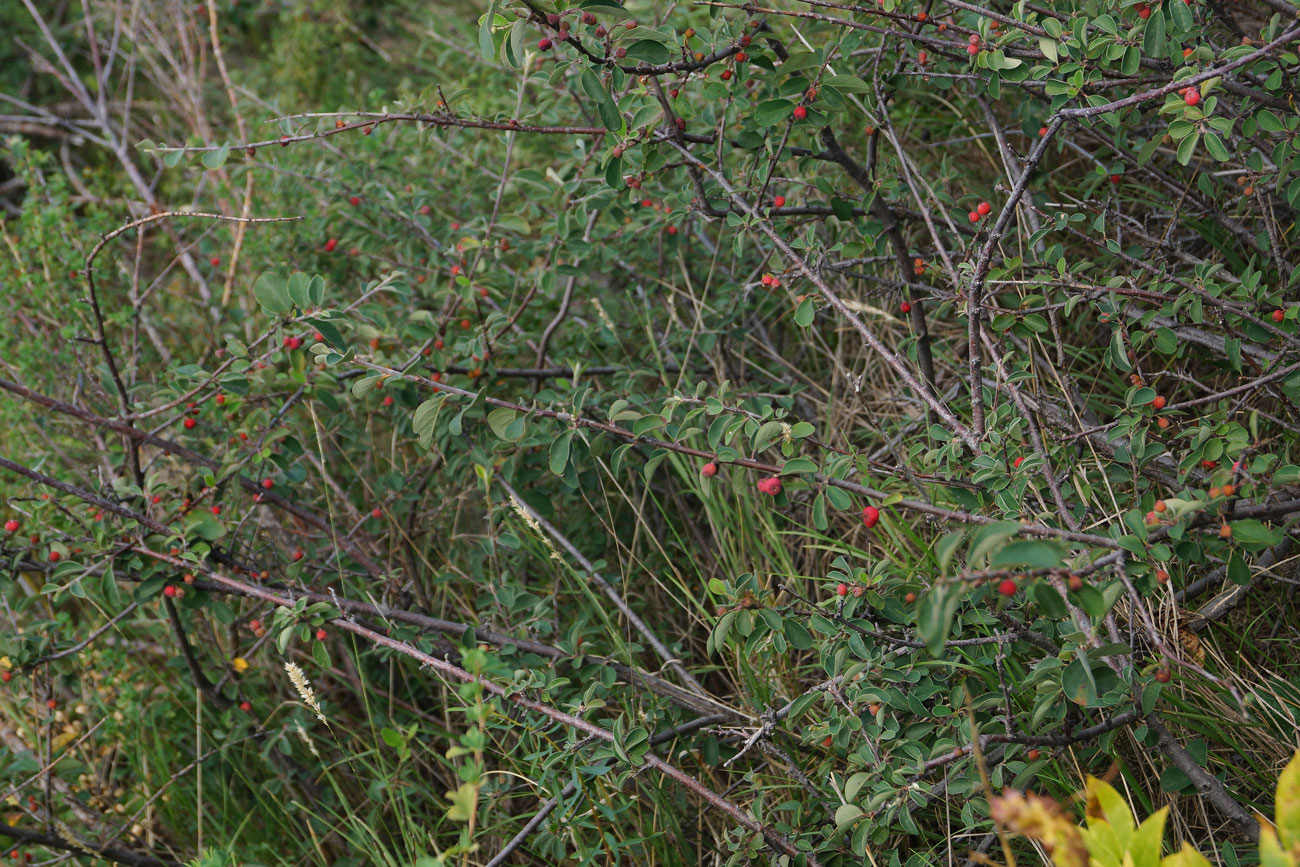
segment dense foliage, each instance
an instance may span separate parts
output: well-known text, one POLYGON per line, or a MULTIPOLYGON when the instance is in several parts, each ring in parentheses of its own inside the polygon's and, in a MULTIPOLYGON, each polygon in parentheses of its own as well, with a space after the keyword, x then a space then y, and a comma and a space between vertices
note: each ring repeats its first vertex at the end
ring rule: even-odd
POLYGON ((0 301, 0 618, 0 782, 13 857, 149 864, 820 864, 1043 863, 1052 849, 993 802, 1079 818, 1072 799, 1090 774, 1107 778, 1139 808, 1218 865, 1259 863, 1257 812, 1272 816, 1277 776, 1299 742, 1295 553, 1300 383, 1300 21, 1290 0, 1135 0, 696 3, 584 0, 47 3, 0 0, 0 301))

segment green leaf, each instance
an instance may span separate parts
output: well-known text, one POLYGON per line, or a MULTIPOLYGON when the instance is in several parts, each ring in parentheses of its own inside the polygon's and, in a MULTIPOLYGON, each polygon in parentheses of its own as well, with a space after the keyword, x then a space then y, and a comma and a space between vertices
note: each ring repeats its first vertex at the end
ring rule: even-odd
POLYGON ((253 288, 253 294, 264 312, 270 315, 276 315, 285 313, 292 309, 292 303, 284 280, 280 275, 273 272, 264 272, 256 281, 253 288))
POLYGON ((598 112, 606 128, 612 131, 620 131, 622 124, 622 119, 612 98, 590 67, 583 67, 579 79, 582 88, 592 100, 597 103, 598 112))
POLYGON ((1143 36, 1142 50, 1146 56, 1162 57, 1166 55, 1166 30, 1164 13, 1162 7, 1156 7, 1147 21, 1143 36))
POLYGON ((917 630, 929 653, 936 656, 940 654, 947 639, 961 594, 954 586, 948 583, 938 583, 930 591, 922 596, 917 605, 917 630))
POLYGON ((499 0, 493 0, 486 14, 481 19, 478 38, 480 54, 484 60, 492 61, 495 56, 495 48, 493 40, 492 29, 496 16, 499 0))
POLYGON ((811 634, 803 624, 792 618, 787 618, 782 622, 784 634, 793 649, 800 650, 809 650, 813 644, 813 639, 811 634))
POLYGON ((793 111, 794 105, 791 101, 782 99, 764 101, 756 107, 752 115, 753 122, 760 127, 766 127, 785 120, 790 117, 793 111))
POLYGON ((228 158, 230 149, 228 145, 224 144, 217 149, 205 152, 201 159, 202 164, 209 170, 215 170, 221 168, 228 158))
POLYGON ((794 317, 795 324, 801 327, 807 327, 812 324, 815 314, 815 307, 811 297, 805 297, 798 305, 795 312, 794 317))
POLYGON ((490 413, 487 419, 490 427, 499 438, 509 442, 516 442, 522 438, 524 431, 521 423, 524 419, 513 410, 505 408, 499 408, 490 413))
POLYGON ((327 343, 336 348, 341 349, 345 348, 345 342, 343 337, 335 325, 331 321, 319 320, 309 320, 309 324, 312 326, 320 333, 327 343))
POLYGON ((300 309, 305 309, 311 305, 310 296, 310 278, 304 273, 295 271, 290 276, 287 282, 287 293, 294 306, 300 309))
POLYGON ((1180 143, 1176 153, 1177 160, 1181 165, 1186 166, 1190 163, 1191 158, 1200 139, 1200 133, 1195 133, 1186 137, 1180 143))
POLYGON ((670 58, 669 50, 661 43, 650 39, 641 39, 627 47, 627 57, 654 65, 666 64, 670 58))
POLYGON ((574 430, 569 430, 554 440, 549 451, 549 466, 552 473, 556 475, 563 475, 569 461, 572 440, 575 434, 574 430))
POLYGON ((1019 540, 1009 544, 997 552, 990 561, 990 568, 998 568, 1010 566, 1026 566, 1034 568, 1056 568, 1064 562, 1064 552, 1059 546, 1045 540, 1019 540))
POLYGON ((1086 655, 1080 654, 1073 659, 1062 671, 1061 677, 1062 691, 1068 699, 1082 706, 1089 706, 1095 703, 1097 698, 1095 681, 1086 655))
POLYGON ((1250 548, 1271 546, 1277 544, 1281 539, 1281 534, 1268 528, 1265 524, 1255 519, 1246 519, 1231 522, 1232 538, 1239 544, 1250 548))
POLYGON ((834 815, 837 830, 841 829, 855 821, 864 815, 863 810, 855 804, 850 804, 846 803, 839 806, 836 810, 834 815))
POLYGON ((188 536, 197 536, 207 541, 215 541, 226 535, 226 529, 215 515, 205 509, 199 509, 190 512, 186 517, 186 531, 188 536))
POLYGON ((970 548, 967 559, 970 568, 980 568, 981 558, 1007 539, 1018 534, 1021 528, 1020 522, 1015 521, 1003 521, 982 526, 972 533, 970 548))
POLYGON ((1221 162, 1229 160, 1230 155, 1221 138, 1215 133, 1207 130, 1204 134, 1204 142, 1206 150, 1215 160, 1221 162))

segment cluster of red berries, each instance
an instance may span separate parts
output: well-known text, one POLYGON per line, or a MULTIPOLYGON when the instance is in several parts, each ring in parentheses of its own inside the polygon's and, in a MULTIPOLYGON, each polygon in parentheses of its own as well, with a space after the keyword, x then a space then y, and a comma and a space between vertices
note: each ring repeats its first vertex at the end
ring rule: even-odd
POLYGON ((925 260, 919 257, 916 257, 913 262, 914 274, 917 276, 923 276, 925 272, 926 266, 925 260))
POLYGON ((761 279, 762 285, 771 288, 779 288, 781 285, 781 279, 771 274, 764 274, 761 279))
POLYGON ((980 37, 976 34, 969 35, 967 50, 969 55, 973 56, 979 53, 980 49, 980 37))
POLYGON ((1179 94, 1183 97, 1185 104, 1193 107, 1199 104, 1201 97, 1199 90, 1193 86, 1189 86, 1179 90, 1179 94))
POLYGON ((301 347, 303 343, 302 338, 295 336, 288 336, 283 339, 283 345, 290 350, 295 350, 301 347))
POLYGON ((991 204, 986 201, 981 201, 977 206, 975 210, 971 211, 968 216, 971 223, 978 223, 991 212, 991 204))
POLYGON ((774 476, 761 479, 758 481, 756 486, 760 493, 766 494, 773 497, 777 496, 782 491, 782 483, 779 477, 774 476))
POLYGON ((1138 17, 1144 20, 1149 18, 1151 14, 1151 8, 1145 3, 1140 3, 1136 8, 1138 17))

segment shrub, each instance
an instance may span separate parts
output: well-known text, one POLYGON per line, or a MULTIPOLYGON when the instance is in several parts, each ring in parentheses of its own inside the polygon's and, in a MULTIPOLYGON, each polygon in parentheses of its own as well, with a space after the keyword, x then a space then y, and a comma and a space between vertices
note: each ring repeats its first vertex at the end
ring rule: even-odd
POLYGON ((5 634, 0 639, 11 821, 0 832, 38 859, 78 850, 129 863, 497 864, 584 861, 926 864, 989 851, 998 838, 988 798, 1010 787, 1061 799, 1107 767, 1173 810, 1181 837, 1234 865, 1294 741, 1296 621, 1290 575, 1297 467, 1297 19, 1282 0, 989 6, 962 2, 665 6, 642 1, 339 4, 67 5, 55 9, 3 2, 18 40, 6 46, 1 290, 9 319, 0 336, 5 634))

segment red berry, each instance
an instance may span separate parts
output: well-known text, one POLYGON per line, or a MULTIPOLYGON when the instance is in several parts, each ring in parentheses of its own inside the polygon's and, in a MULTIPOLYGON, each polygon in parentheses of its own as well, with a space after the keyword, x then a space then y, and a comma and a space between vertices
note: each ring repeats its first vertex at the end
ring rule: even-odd
POLYGON ((1138 7, 1137 13, 1140 18, 1145 20, 1149 18, 1151 14, 1150 8, 1144 5, 1138 7))
POLYGON ((917 598, 916 593, 910 592, 905 595, 904 600, 906 603, 911 604, 916 602, 917 598))
POLYGON ((926 64, 928 59, 928 55, 926 51, 920 51, 918 54, 918 63, 922 65, 926 64))
POLYGON ((47 700, 47 706, 50 710, 54 710, 57 706, 57 700, 50 698, 52 699, 47 700))
POLYGON ((1169 578, 1169 574, 1165 570, 1161 569, 1156 571, 1155 576, 1156 582, 1163 584, 1168 582, 1169 578))
POLYGON ((1110 174, 1109 179, 1111 184, 1116 185, 1120 183, 1121 177, 1119 174, 1110 174))
POLYGON ((1013 468, 1019 468, 1024 459, 1024 456, 1019 456, 1014 459, 1013 464, 1013 468))
POLYGON ((239 709, 244 712, 251 712, 252 707, 250 702, 245 700, 239 703, 239 709))
POLYGON ((1039 137, 1043 137, 1047 135, 1048 129, 1045 125, 1039 128, 1039 137))
POLYGON ((11 519, 5 522, 4 528, 7 533, 14 533, 19 529, 20 525, 18 521, 14 519, 11 519))
POLYGON ((769 477, 760 480, 757 485, 759 491, 774 497, 778 495, 782 489, 782 481, 777 477, 769 477))
POLYGON ((273 488, 274 483, 271 478, 265 478, 261 481, 261 485, 264 489, 269 490, 273 488))
POLYGON ((701 475, 707 478, 710 478, 716 475, 718 468, 716 462, 709 462, 704 465, 701 470, 701 475))
POLYGON ((793 114, 796 120, 802 120, 806 119, 808 112, 806 106, 798 106, 794 108, 793 114))
POLYGON ((1017 590, 1017 583, 1012 579, 1008 578, 1002 580, 998 585, 998 592, 1005 597, 1009 597, 1014 596, 1017 590))
POLYGON ((377 518, 382 517, 382 509, 376 506, 371 513, 372 517, 377 518))
POLYGON ((211 507, 212 514, 217 515, 221 515, 221 508, 219 505, 215 505, 211 507))
POLYGON ((832 746, 833 740, 833 736, 827 735, 822 742, 822 746, 828 748, 832 746))
POLYGON ((980 214, 976 211, 971 211, 968 215, 969 221, 972 223, 977 223, 981 220, 980 214))
POLYGON ((981 216, 987 216, 991 211, 991 206, 989 202, 985 201, 981 201, 977 207, 977 213, 981 216))
POLYGON ((163 595, 169 598, 174 598, 177 594, 177 588, 172 585, 166 585, 163 590, 163 595))
POLYGON ((184 428, 189 429, 193 429, 197 423, 195 419, 191 418, 186 418, 183 422, 184 428))
POLYGON ((671 225, 667 227, 666 231, 668 235, 673 236, 678 235, 678 229, 675 225, 671 225))
POLYGON ((780 208, 785 206, 786 201, 785 197, 781 195, 776 195, 773 200, 773 207, 780 208))
POLYGON ((1193 89, 1187 91, 1184 97, 1185 104, 1189 106, 1195 106, 1199 104, 1201 98, 1199 92, 1193 89))
POLYGON ((359 205, 361 200, 359 196, 354 195, 349 198, 349 203, 354 206, 359 205))
POLYGON ((304 555, 304 551, 299 548, 294 551, 292 555, 293 562, 299 561, 303 559, 304 555))
POLYGON ((1039 759, 1040 755, 1040 751, 1036 749, 1032 749, 1027 752, 1027 756, 1026 756, 1029 761, 1035 761, 1039 759))
POLYGON ((542 38, 537 42, 538 49, 542 51, 548 51, 552 46, 552 41, 548 38, 542 38))
POLYGON ((863 508, 862 515, 864 525, 868 528, 874 527, 878 522, 880 515, 878 507, 868 505, 863 508))
POLYGON ((215 402, 219 405, 224 405, 225 399, 225 394, 217 394, 215 397, 215 402))
POLYGON ((322 628, 316 631, 315 636, 318 641, 322 641, 326 640, 327 636, 327 632, 322 628))
POLYGON ((220 266, 221 259, 215 256, 210 259, 210 264, 214 267, 220 266))
POLYGON ((1162 684, 1169 683, 1171 679, 1171 674, 1168 669, 1162 668, 1155 673, 1155 680, 1162 684))
POLYGON ((1272 318, 1275 323, 1280 323, 1284 320, 1285 316, 1285 312, 1280 309, 1276 309, 1272 314, 1272 318))
POLYGON ((467 330, 471 327, 471 323, 469 319, 461 319, 460 324, 461 328, 467 330))
POLYGON ((928 16, 927 12, 922 11, 917 14, 916 18, 920 22, 924 22, 927 20, 928 16))
POLYGON ((844 583, 839 583, 836 589, 837 594, 841 597, 844 597, 848 595, 849 590, 848 586, 844 583))
POLYGON ((974 43, 970 43, 967 47, 968 55, 974 56, 979 53, 979 48, 978 44, 974 43))
POLYGON ((1167 404, 1167 399, 1162 395, 1158 395, 1152 400, 1152 405, 1156 410, 1163 409, 1167 404))
POLYGON ((911 312, 911 306, 909 302, 905 301, 900 304, 900 311, 905 314, 911 312))

